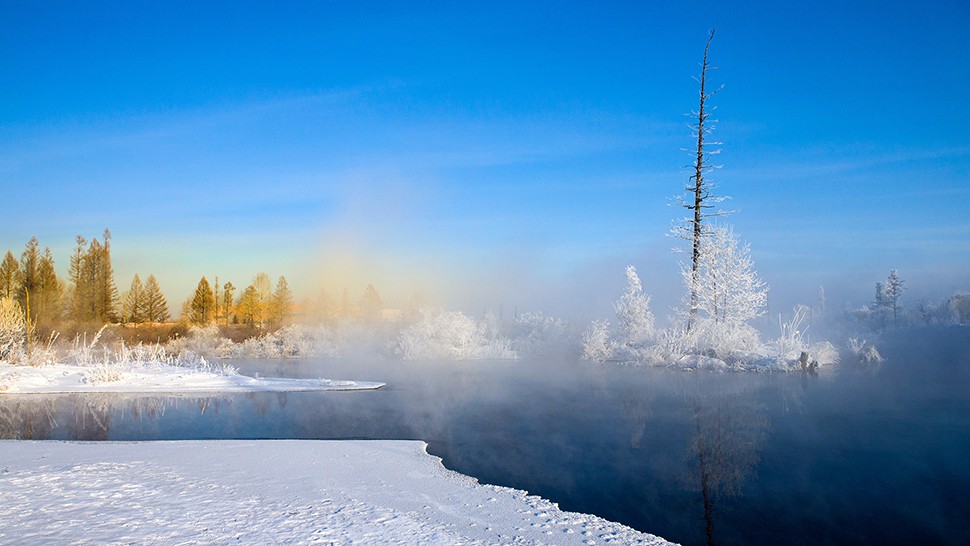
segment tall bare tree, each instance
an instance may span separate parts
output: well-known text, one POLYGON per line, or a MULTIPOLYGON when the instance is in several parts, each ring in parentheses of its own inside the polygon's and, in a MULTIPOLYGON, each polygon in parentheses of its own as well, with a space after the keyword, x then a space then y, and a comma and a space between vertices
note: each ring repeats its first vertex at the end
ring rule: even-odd
POLYGON ((691 242, 691 277, 689 303, 688 332, 692 329, 696 320, 698 303, 697 284, 701 257, 705 218, 726 214, 711 210, 726 197, 713 195, 714 184, 704 175, 717 167, 711 163, 711 157, 718 154, 721 150, 709 148, 721 144, 706 139, 712 133, 716 120, 709 118, 715 108, 707 103, 721 88, 709 91, 707 85, 707 72, 716 68, 709 65, 708 53, 715 32, 711 29, 704 51, 700 75, 697 79, 699 86, 699 109, 691 115, 697 119, 692 125, 697 145, 694 154, 693 173, 685 187, 686 195, 679 198, 679 204, 691 214, 674 230, 677 235, 691 242))

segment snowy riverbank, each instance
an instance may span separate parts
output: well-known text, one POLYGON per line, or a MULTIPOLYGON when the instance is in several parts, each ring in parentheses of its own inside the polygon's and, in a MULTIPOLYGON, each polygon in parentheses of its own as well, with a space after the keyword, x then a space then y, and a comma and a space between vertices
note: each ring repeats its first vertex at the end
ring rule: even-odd
POLYGON ((97 392, 134 393, 218 393, 259 391, 373 390, 383 387, 384 383, 317 379, 295 379, 250 377, 238 374, 232 369, 214 369, 210 370, 157 363, 144 363, 135 365, 121 365, 107 364, 92 366, 83 366, 59 364, 39 366, 0 366, 0 393, 74 393, 97 392))
POLYGON ((5 517, 0 520, 0 542, 6 544, 99 543, 209 544, 213 543, 366 544, 667 544, 665 540, 595 516, 561 511, 555 504, 518 490, 480 484, 472 478, 445 469, 438 458, 427 455, 423 441, 309 441, 305 440, 233 441, 114 442, 88 443, 28 441, 0 441, 0 497, 4 498, 5 517))

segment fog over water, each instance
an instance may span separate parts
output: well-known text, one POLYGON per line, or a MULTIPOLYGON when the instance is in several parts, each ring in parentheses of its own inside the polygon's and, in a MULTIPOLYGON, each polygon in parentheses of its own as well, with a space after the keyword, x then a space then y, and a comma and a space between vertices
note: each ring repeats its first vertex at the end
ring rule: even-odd
POLYGON ((956 543, 970 532, 966 492, 970 486, 970 390, 970 331, 965 326, 898 330, 880 348, 887 360, 879 366, 864 366, 849 360, 821 375, 710 373, 554 359, 459 361, 400 361, 369 358, 234 361, 244 373, 278 376, 347 378, 388 382, 381 391, 346 393, 260 393, 205 397, 146 397, 126 395, 8 396, 0 399, 0 433, 3 437, 108 440, 150 440, 188 438, 338 438, 421 439, 450 468, 487 482, 524 489, 559 502, 563 509, 592 513, 687 544, 864 542, 885 544, 956 543))

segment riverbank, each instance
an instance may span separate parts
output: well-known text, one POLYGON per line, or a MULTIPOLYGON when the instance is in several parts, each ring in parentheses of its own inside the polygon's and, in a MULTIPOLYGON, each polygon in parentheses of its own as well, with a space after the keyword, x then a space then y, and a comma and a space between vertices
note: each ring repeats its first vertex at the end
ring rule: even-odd
POLYGON ((480 484, 474 479, 445 469, 438 458, 428 455, 423 441, 228 440, 224 441, 96 442, 1 441, 0 488, 7 516, 0 520, 0 541, 6 544, 111 543, 376 544, 617 544, 667 545, 665 540, 595 516, 561 511, 554 503, 519 490, 480 484))

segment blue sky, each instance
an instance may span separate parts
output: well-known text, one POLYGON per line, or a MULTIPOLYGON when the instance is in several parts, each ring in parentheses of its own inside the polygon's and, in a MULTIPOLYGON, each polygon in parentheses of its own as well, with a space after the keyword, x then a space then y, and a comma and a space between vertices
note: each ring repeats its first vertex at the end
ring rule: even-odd
POLYGON ((0 247, 18 253, 33 234, 52 249, 63 273, 75 233, 93 237, 111 228, 118 285, 124 290, 134 273, 155 273, 176 310, 203 274, 243 286, 259 271, 286 276, 301 295, 346 289, 355 297, 372 281, 390 305, 401 305, 414 289, 447 306, 476 311, 485 306, 583 316, 605 315, 623 285, 623 265, 633 263, 661 309, 678 302, 676 242, 665 235, 680 211, 667 205, 687 181, 691 137, 686 114, 696 107, 696 75, 708 28, 718 29, 711 51, 718 86, 716 136, 723 144, 715 179, 737 213, 727 219, 750 247, 761 274, 772 287, 774 311, 813 300, 824 285, 831 304, 864 303, 893 266, 907 280, 911 302, 970 288, 970 136, 970 110, 963 95, 970 84, 965 42, 970 10, 965 2, 744 3, 558 2, 427 3, 332 2, 76 3, 4 2, 0 7, 0 182, 6 201, 0 247))

